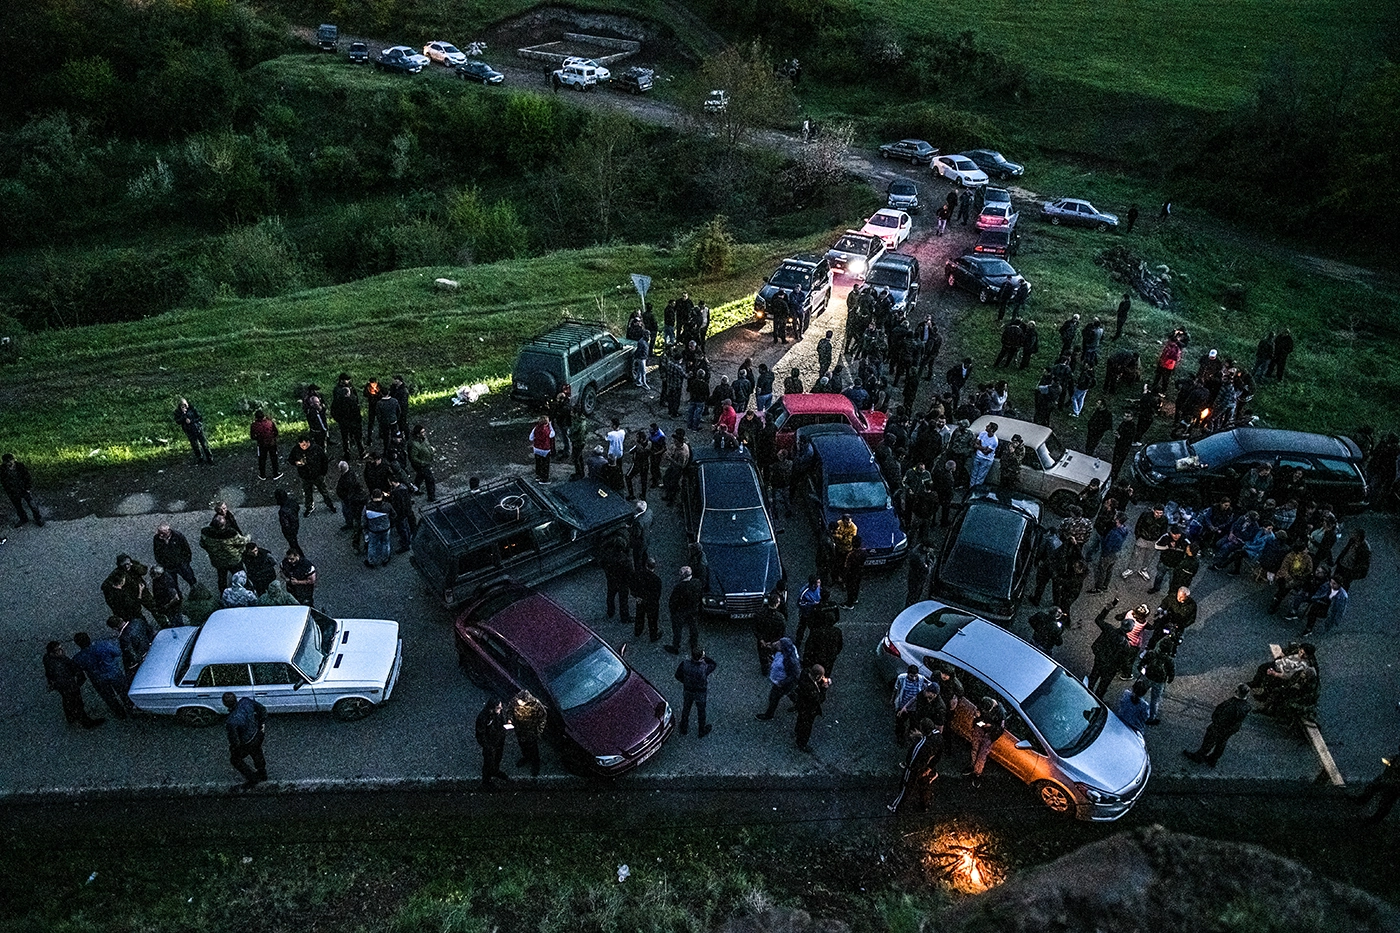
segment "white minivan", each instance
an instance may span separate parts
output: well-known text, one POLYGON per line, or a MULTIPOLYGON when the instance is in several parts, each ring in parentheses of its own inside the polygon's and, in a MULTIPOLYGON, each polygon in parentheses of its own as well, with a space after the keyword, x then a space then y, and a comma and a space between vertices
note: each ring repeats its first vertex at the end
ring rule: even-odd
POLYGON ((566 64, 552 73, 551 80, 557 86, 561 85, 572 87, 580 91, 587 91, 596 86, 599 80, 598 70, 595 66, 580 64, 566 64))

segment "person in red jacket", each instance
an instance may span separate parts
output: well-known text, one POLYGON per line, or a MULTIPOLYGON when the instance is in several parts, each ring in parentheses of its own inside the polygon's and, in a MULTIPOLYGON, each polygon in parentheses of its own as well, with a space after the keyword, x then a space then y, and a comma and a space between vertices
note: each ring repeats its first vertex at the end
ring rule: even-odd
POLYGON ((254 419, 250 427, 250 436, 257 446, 258 452, 258 470, 260 479, 267 480, 267 466, 270 459, 274 480, 282 478, 283 473, 281 469, 277 447, 278 428, 275 422, 261 409, 257 409, 254 414, 254 419))
POLYGON ((536 479, 542 484, 549 484, 549 476, 550 458, 552 453, 555 433, 548 416, 544 415, 540 417, 528 436, 534 456, 536 479))
POLYGON ((1153 391, 1164 392, 1170 387, 1172 376, 1181 356, 1181 347, 1175 339, 1169 339, 1160 354, 1157 368, 1152 385, 1153 391))

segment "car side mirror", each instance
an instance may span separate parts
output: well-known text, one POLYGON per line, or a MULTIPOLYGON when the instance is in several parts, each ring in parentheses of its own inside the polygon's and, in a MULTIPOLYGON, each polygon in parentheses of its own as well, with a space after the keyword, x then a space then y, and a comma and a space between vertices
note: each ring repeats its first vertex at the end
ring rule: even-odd
POLYGON ((1016 743, 1015 748, 1019 750, 1030 750, 1034 748, 1033 743, 1028 740, 1021 740, 1016 743))
POLYGON ((298 681, 292 685, 293 692, 301 689, 305 685, 305 681, 298 681))
POLYGON ((628 647, 628 643, 622 643, 619 648, 619 656, 625 659, 628 647))

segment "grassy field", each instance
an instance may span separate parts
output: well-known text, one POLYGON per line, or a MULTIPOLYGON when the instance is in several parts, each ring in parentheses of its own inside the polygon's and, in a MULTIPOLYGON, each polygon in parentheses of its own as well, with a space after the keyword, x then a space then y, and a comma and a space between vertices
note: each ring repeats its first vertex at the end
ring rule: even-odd
POLYGON ((1226 4, 1201 0, 1143 0, 1131 3, 1092 3, 1085 0, 953 0, 935 5, 917 0, 862 0, 868 6, 907 28, 952 32, 971 29, 992 48, 1041 72, 1103 88, 1135 92, 1206 109, 1225 109, 1243 100, 1275 58, 1294 57, 1305 70, 1332 68, 1339 55, 1361 63, 1375 59, 1377 37, 1386 14, 1383 6, 1344 0, 1238 0, 1226 4))
POLYGON ((497 390, 506 386, 516 351, 523 339, 565 316, 602 319, 618 330, 639 302, 628 275, 635 272, 652 276, 652 301, 662 304, 685 288, 715 307, 714 328, 729 326, 751 312, 746 300, 780 254, 804 244, 773 243, 761 247, 739 247, 734 273, 718 281, 696 278, 682 254, 639 246, 561 252, 540 258, 471 267, 409 270, 276 298, 227 301, 206 309, 178 311, 139 322, 41 333, 23 338, 0 397, 8 414, 4 447, 51 476, 102 464, 149 460, 188 451, 170 416, 177 398, 185 395, 203 412, 212 445, 244 444, 251 410, 262 405, 278 422, 301 423, 297 388, 312 382, 329 388, 342 368, 361 380, 401 373, 415 390, 415 405, 444 405, 459 386, 485 382, 497 390), (460 289, 445 291, 433 286, 439 276, 460 281, 460 289))

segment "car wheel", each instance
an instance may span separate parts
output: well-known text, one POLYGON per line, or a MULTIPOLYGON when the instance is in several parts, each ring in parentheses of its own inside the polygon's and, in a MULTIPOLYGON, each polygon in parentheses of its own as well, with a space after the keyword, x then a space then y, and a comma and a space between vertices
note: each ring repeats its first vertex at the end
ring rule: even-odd
POLYGON ((175 717, 178 722, 183 725, 196 728, 208 727, 218 720, 219 714, 210 708, 201 706, 180 707, 176 713, 175 717))
POLYGON ((956 276, 950 273, 947 277, 947 286, 951 288, 956 286, 956 276))
POLYGON ((1047 503, 1050 509, 1060 516, 1068 514, 1070 506, 1078 503, 1078 497, 1068 489, 1060 489, 1051 494, 1047 503))
POLYGON ((1043 780, 1037 782, 1033 787, 1040 801, 1051 811, 1058 814, 1067 814, 1072 812, 1074 808, 1074 801, 1061 786, 1052 781, 1043 780))
POLYGON ((984 304, 988 303, 992 297, 992 292, 990 288, 984 285, 978 292, 978 301, 984 304))
POLYGON ((346 697, 336 702, 331 711, 337 720, 348 722, 362 720, 371 714, 376 706, 364 697, 346 697))
POLYGON ((1095 231, 1100 233, 1108 231, 1108 224, 1100 222, 1094 227, 1095 231))
POLYGON ((1050 224, 1057 226, 1061 225, 1061 217, 1052 215, 1050 218, 1050 224))
POLYGON ((597 406, 598 394, 596 385, 591 384, 585 388, 580 401, 580 410, 586 415, 591 417, 596 410, 597 406))

